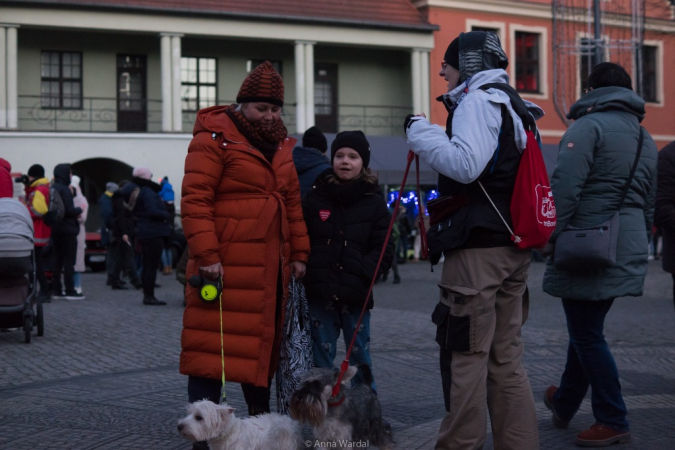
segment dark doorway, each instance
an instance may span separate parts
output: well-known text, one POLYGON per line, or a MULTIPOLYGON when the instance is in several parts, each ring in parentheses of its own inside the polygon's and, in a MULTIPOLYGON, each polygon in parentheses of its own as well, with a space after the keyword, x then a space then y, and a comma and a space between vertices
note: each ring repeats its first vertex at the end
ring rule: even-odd
POLYGON ((95 231, 101 228, 101 222, 100 211, 98 205, 98 200, 105 191, 106 183, 111 181, 117 183, 123 180, 131 180, 133 168, 127 164, 118 160, 105 158, 92 158, 75 162, 71 166, 72 173, 79 176, 81 180, 80 184, 83 194, 86 198, 89 204, 89 210, 85 224, 86 231, 95 231))
POLYGON ((316 63, 315 66, 315 124, 319 129, 325 133, 337 133, 338 129, 337 79, 337 64, 316 63))
POLYGON ((140 132, 147 131, 146 83, 146 55, 117 55, 117 127, 118 131, 125 131, 140 132))

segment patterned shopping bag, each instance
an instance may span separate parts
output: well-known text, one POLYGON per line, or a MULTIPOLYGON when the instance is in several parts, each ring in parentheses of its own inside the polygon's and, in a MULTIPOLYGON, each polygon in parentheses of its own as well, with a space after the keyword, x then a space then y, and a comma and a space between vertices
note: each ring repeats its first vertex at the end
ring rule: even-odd
POLYGON ((279 363, 276 373, 277 403, 277 411, 281 414, 289 415, 289 403, 294 391, 299 387, 301 377, 312 368, 312 354, 311 321, 304 285, 293 277, 289 285, 289 297, 286 307, 286 315, 281 344, 279 363))

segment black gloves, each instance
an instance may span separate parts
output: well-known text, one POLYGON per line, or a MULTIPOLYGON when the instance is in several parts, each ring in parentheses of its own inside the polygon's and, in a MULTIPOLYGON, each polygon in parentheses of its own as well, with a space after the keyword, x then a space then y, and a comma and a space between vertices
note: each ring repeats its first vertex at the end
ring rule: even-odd
POLYGON ((404 133, 408 133, 407 132, 413 122, 417 120, 421 119, 424 117, 413 115, 415 114, 411 114, 407 115, 404 121, 404 133))

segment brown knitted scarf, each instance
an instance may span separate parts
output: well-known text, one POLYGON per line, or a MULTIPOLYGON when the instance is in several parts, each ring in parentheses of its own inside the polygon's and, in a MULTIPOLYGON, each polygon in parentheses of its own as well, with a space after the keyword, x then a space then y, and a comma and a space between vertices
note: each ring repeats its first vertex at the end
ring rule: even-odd
POLYGON ((274 155, 280 142, 287 137, 287 130, 281 118, 271 129, 259 127, 249 122, 242 112, 235 109, 237 105, 233 104, 226 110, 226 114, 231 118, 237 128, 252 145, 262 153, 270 163, 274 155))

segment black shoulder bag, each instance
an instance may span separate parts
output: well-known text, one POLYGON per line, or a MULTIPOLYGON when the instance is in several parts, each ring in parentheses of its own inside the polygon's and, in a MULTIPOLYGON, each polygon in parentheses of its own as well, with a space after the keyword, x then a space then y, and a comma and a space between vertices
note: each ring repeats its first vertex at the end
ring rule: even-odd
POLYGON ((616 211, 610 219, 596 226, 584 228, 579 228, 567 225, 557 238, 555 242, 554 265, 556 269, 564 271, 583 271, 609 268, 615 266, 619 229, 619 212, 626 197, 631 184, 641 155, 643 140, 643 130, 641 126, 636 157, 628 179, 624 187, 621 199, 616 211))

